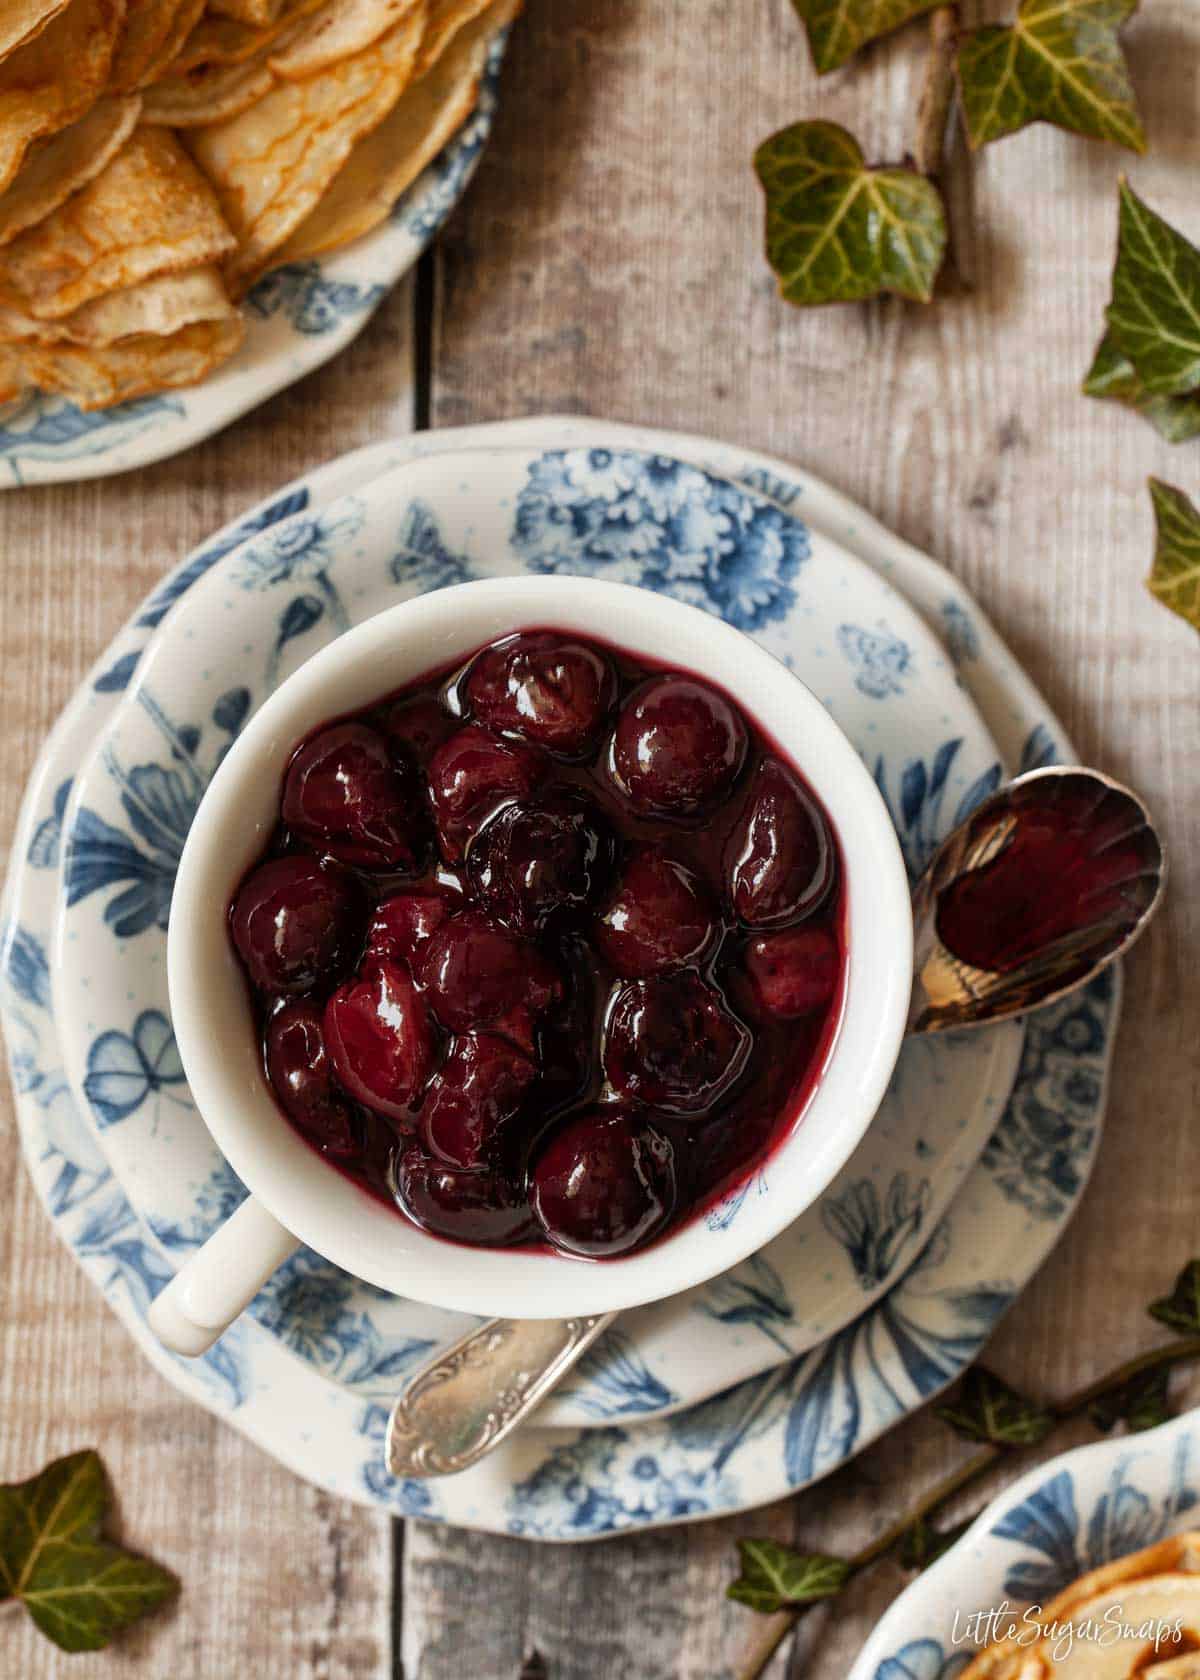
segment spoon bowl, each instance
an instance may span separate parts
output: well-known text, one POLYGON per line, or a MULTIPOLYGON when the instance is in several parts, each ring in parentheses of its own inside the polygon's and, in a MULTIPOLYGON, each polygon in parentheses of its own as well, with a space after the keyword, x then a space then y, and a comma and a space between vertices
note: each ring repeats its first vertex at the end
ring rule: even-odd
POLYGON ((1105 774, 1080 767, 1051 767, 1019 776, 980 805, 942 844, 914 889, 915 973, 908 1033, 926 1033, 1005 1020, 1052 1001, 1086 983, 1135 943, 1161 902, 1167 875, 1166 854, 1145 805, 1135 793, 1105 774))

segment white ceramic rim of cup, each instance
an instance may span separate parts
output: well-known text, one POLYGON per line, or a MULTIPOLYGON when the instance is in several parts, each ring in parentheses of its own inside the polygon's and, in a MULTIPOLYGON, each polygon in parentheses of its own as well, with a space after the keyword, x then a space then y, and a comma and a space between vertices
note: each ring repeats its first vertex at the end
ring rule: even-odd
POLYGON ((903 1039, 911 990, 912 934, 910 892, 900 848, 883 800, 855 750, 811 691, 778 660, 736 629, 689 605, 631 586, 579 577, 494 577, 415 597, 366 620, 311 657, 266 700, 229 751, 200 803, 179 863, 168 930, 168 984, 176 1039, 194 1100, 217 1145, 248 1189, 299 1240, 367 1283, 438 1307, 489 1316, 554 1318, 624 1309, 673 1295, 728 1269, 773 1239, 820 1195, 861 1140, 882 1099, 903 1039), (243 977, 227 935, 226 905, 274 827, 283 768, 296 742, 327 719, 351 712, 507 633, 538 626, 570 630, 706 677, 730 693, 795 762, 823 803, 839 836, 848 897, 848 968, 843 1016, 823 1073, 796 1129, 767 1159, 764 1192, 747 1195, 735 1219, 717 1231, 695 1217, 643 1252, 593 1264, 545 1252, 480 1248, 447 1242, 420 1230, 338 1173, 293 1131, 268 1092, 243 977))

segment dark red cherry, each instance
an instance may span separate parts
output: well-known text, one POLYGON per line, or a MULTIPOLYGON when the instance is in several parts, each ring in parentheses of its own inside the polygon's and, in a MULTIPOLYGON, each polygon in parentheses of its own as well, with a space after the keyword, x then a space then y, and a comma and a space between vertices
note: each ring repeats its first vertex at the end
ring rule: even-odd
POLYGON ((706 684, 686 676, 668 675, 650 679, 636 690, 622 709, 613 739, 612 762, 617 781, 636 810, 646 814, 690 817, 715 803, 731 787, 741 767, 747 748, 747 731, 740 713, 727 699, 706 684))
POLYGON ((447 895, 431 892, 401 894, 380 902, 367 928, 367 952, 403 962, 415 972, 419 952, 454 907, 454 902, 447 895))
POLYGON ((606 872, 612 850, 603 820, 588 802, 565 795, 552 795, 535 803, 504 805, 480 830, 468 849, 466 870, 477 895, 501 922, 520 931, 535 932, 557 913, 578 912, 594 897, 606 872))
POLYGON ((352 1107, 336 1081, 324 1045, 320 1008, 308 997, 286 1003, 269 1018, 265 1035, 265 1053, 268 1076, 283 1111, 324 1151, 337 1157, 356 1153, 360 1141, 352 1107))
POLYGON ((393 1169, 393 1190, 398 1205, 414 1222, 435 1234, 468 1244, 506 1246, 530 1240, 538 1229, 527 1204, 511 1184, 487 1169, 460 1170, 432 1161, 416 1147, 401 1151, 393 1169))
POLYGON ((546 762, 539 752, 524 743, 506 741, 477 725, 468 725, 460 729, 438 748, 429 764, 429 789, 441 851, 448 864, 460 862, 471 838, 498 807, 510 800, 527 798, 546 772, 546 762))
POLYGON ((355 959, 365 917, 365 904, 356 880, 334 864, 324 864, 310 856, 290 855, 261 864, 242 883, 232 905, 230 923, 233 941, 254 984, 269 992, 288 994, 334 983, 355 959))
POLYGON ((357 867, 402 870, 413 866, 419 851, 420 801, 409 779, 397 768, 384 737, 363 723, 345 722, 320 731, 301 746, 291 760, 285 780, 281 814, 289 829, 313 846, 357 867))
POLYGON ((636 852, 626 865, 617 886, 598 913, 594 925, 594 942, 618 974, 628 977, 643 977, 698 960, 712 940, 716 923, 704 889, 691 872, 654 849, 636 852))
POLYGON ((527 1011, 532 1017, 542 1013, 561 996, 561 980, 535 946, 472 910, 450 917, 430 938, 420 965, 420 977, 433 1008, 444 1027, 457 1033, 498 1021, 514 1012, 527 1011))
POLYGON ((574 1116, 555 1134, 537 1159, 531 1178, 531 1203, 540 1226, 552 1244, 570 1253, 599 1258, 625 1254, 649 1241, 664 1225, 674 1210, 676 1199, 675 1155, 670 1141, 656 1127, 618 1110, 599 1108, 574 1116))
POLYGON ((518 634, 485 650, 472 665, 466 681, 466 695, 473 714, 492 728, 527 738, 559 754, 577 758, 594 746, 616 695, 616 681, 611 665, 597 650, 549 631, 518 634))
POLYGON ((746 1063, 752 1041, 748 1029, 729 1011, 720 992, 694 971, 626 983, 619 991, 608 1015, 603 1060, 610 1084, 623 1097, 677 1113, 696 1113, 713 1105, 731 1087, 746 1063))
MULTIPOLYGON (((596 1089, 600 1082, 598 1061, 596 964, 593 949, 580 938, 565 940, 561 949, 564 979, 564 996, 542 1020, 537 1041, 537 1057, 540 1077, 539 1102, 546 1113, 579 1101, 588 1089, 596 1089)), ((517 1041, 510 1028, 504 1029, 517 1041)))
POLYGON ((434 695, 418 695, 411 698, 393 701, 382 707, 376 716, 378 726, 405 759, 421 767, 426 766, 436 749, 460 727, 460 720, 453 716, 434 695))
POLYGON ((798 781, 778 760, 766 759, 758 768, 741 817, 729 835, 725 861, 732 905, 740 920, 753 927, 776 927, 809 915, 823 903, 834 881, 835 854, 826 822, 798 781))
POLYGON ((757 1002, 768 1015, 783 1018, 800 1017, 826 1007, 832 999, 837 988, 841 967, 841 960, 835 935, 827 926, 800 927, 754 938, 747 947, 745 963, 757 1002))
POLYGON ((351 1096, 380 1113, 402 1122, 411 1120, 433 1066, 434 1039, 426 1008, 406 968, 381 957, 368 957, 359 977, 332 994, 325 1007, 323 1022, 325 1044, 337 1078, 351 1096))
POLYGON ((537 1070, 530 1059, 506 1039, 482 1033, 457 1037, 437 1073, 431 1078, 420 1121, 423 1140, 432 1154, 452 1166, 470 1168, 482 1165, 493 1155, 500 1128, 516 1114, 537 1070))

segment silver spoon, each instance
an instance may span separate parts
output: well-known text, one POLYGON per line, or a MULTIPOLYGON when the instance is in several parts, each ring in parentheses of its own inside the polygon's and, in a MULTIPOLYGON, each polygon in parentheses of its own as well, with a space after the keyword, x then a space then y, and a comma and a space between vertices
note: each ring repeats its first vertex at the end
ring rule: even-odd
MULTIPOLYGON (((1050 768, 1021 775, 988 799, 944 840, 914 889, 914 985, 907 1032, 914 1035, 1005 1020, 1077 990, 1132 946, 1160 905, 1167 874, 1165 852, 1142 800, 1107 775, 1082 768, 1050 768), (1028 902, 1053 909, 1067 903, 1069 914, 1043 916, 1041 927, 1015 912, 1007 921, 990 907, 1015 890, 1028 902), (1066 816, 1080 840, 1069 859, 1040 857, 1038 840, 1066 816), (1000 958, 1001 968, 984 967, 952 952, 942 936, 970 946, 971 936, 1000 958)), ((489 1320, 441 1353, 410 1380, 392 1410, 386 1437, 387 1468, 398 1478, 454 1474, 476 1463, 520 1425, 618 1316, 610 1313, 567 1320, 489 1320)))

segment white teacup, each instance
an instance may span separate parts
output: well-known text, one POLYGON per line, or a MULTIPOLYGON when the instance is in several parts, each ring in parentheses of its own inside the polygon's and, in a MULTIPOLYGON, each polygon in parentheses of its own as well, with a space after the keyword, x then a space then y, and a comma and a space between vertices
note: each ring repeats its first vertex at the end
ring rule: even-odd
POLYGON ((853 747, 804 683, 744 634, 690 606, 644 590, 584 578, 524 576, 468 583, 407 601, 356 627, 308 661, 265 702, 222 762, 197 812, 178 869, 168 934, 168 978, 174 1030, 192 1095, 216 1143, 251 1193, 241 1207, 186 1263, 153 1303, 148 1319, 163 1343, 183 1354, 200 1354, 239 1315, 268 1277, 301 1241, 348 1272, 391 1292, 464 1313, 525 1318, 556 1318, 628 1308, 685 1290, 733 1266, 774 1238, 820 1195, 860 1141, 881 1101, 903 1038, 911 987, 912 931, 909 890, 900 849, 884 803, 853 747), (591 1264, 554 1253, 469 1247, 430 1236, 332 1169, 288 1124, 270 1095, 242 971, 228 939, 227 904, 276 823, 282 775, 295 743, 316 728, 522 627, 553 626, 704 676, 728 692, 798 766, 826 808, 839 838, 847 891, 848 969, 843 1012, 828 1059, 798 1127, 772 1152, 735 1218, 721 1228, 694 1217, 641 1253, 591 1264))

